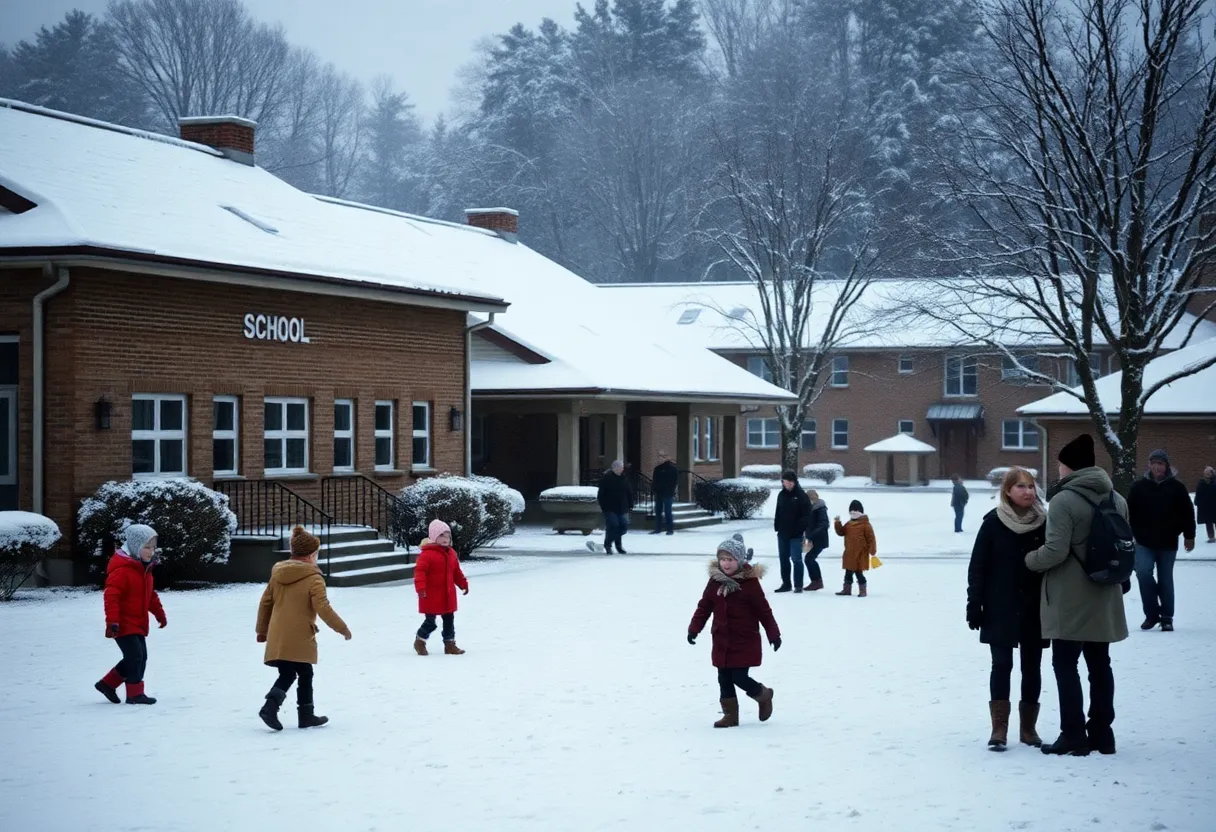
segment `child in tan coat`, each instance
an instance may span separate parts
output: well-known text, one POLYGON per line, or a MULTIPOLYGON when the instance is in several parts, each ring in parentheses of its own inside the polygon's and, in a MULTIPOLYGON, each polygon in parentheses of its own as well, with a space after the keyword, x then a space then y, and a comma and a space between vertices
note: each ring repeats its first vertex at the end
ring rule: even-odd
POLYGON ((839 517, 834 519, 834 530, 837 535, 845 538, 845 546, 842 565, 845 571, 843 590, 835 594, 841 596, 851 596, 854 577, 856 577, 859 587, 858 597, 867 597, 867 580, 864 573, 870 568, 870 558, 877 554, 876 539, 873 529, 860 501, 854 499, 849 506, 850 520, 843 525, 839 517))
POLYGON ((321 541, 297 525, 292 534, 290 559, 276 563, 260 602, 256 626, 257 642, 266 644, 264 663, 278 669, 279 677, 268 694, 259 715, 268 726, 277 731, 283 729, 277 713, 297 677, 298 728, 323 726, 329 718, 315 715, 313 699, 313 666, 318 660, 315 617, 320 616, 329 627, 350 641, 351 631, 328 602, 324 579, 316 563, 321 541))

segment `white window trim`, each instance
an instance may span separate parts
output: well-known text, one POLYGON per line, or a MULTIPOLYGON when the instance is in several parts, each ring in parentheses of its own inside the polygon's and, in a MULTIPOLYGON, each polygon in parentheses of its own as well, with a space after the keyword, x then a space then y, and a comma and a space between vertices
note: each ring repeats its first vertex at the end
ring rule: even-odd
POLYGON ((432 470, 434 449, 431 429, 432 425, 432 408, 430 402, 413 401, 411 405, 411 421, 413 417, 413 408, 425 408, 426 416, 426 423, 423 429, 419 429, 416 424, 412 424, 412 433, 411 440, 419 438, 427 438, 427 459, 421 463, 413 461, 413 444, 412 440, 410 449, 411 457, 411 470, 418 471, 432 470))
POLYGON ((0 442, 6 442, 8 449, 8 458, 13 470, 8 474, 0 474, 0 485, 12 486, 17 484, 17 470, 18 466, 17 453, 18 416, 17 409, 17 387, 0 387, 0 398, 8 399, 11 422, 9 436, 0 436, 0 442))
MULTIPOLYGON (((390 423, 387 431, 375 427, 375 420, 373 423, 375 440, 387 438, 390 442, 390 458, 388 463, 376 463, 374 467, 378 471, 388 471, 395 470, 396 458, 396 441, 395 443, 397 406, 395 401, 387 400, 376 400, 375 405, 376 410, 383 406, 390 407, 390 423)), ((377 414, 373 410, 373 419, 377 414)))
POLYGON ((915 435, 915 420, 907 419, 897 420, 897 434, 915 435), (903 423, 911 424, 912 429, 908 431, 903 430, 903 423))
POLYGON ((833 419, 831 427, 831 446, 833 450, 847 450, 849 447, 849 419, 833 419), (845 426, 844 433, 847 441, 843 444, 837 444, 837 430, 836 426, 838 422, 843 422, 845 426))
POLYGON ((235 396, 218 395, 213 397, 213 426, 212 433, 213 443, 218 440, 231 440, 233 444, 233 467, 229 469, 213 470, 213 476, 222 477, 234 477, 239 475, 240 463, 240 444, 239 440, 240 416, 239 398, 235 396), (231 430, 219 430, 214 427, 214 406, 217 402, 231 404, 233 409, 233 426, 231 430))
POLYGON ((943 390, 943 395, 948 398, 977 398, 979 394, 979 370, 978 361, 975 357, 961 356, 946 356, 943 390), (959 372, 958 376, 960 393, 949 393, 950 369, 950 362, 953 358, 959 361, 959 372), (966 376, 965 369, 968 363, 975 367, 976 389, 974 393, 964 392, 964 380, 966 376))
POLYGON ((780 430, 778 421, 776 417, 754 417, 746 420, 745 427, 746 447, 750 449, 765 450, 770 450, 780 448, 780 430), (763 423, 760 433, 763 440, 767 440, 769 433, 766 426, 769 421, 777 423, 777 429, 774 433, 774 443, 770 445, 764 444, 757 445, 751 443, 751 433, 750 424, 757 421, 763 423))
POLYGON ((702 452, 702 445, 700 432, 701 428, 701 422, 700 417, 693 417, 692 428, 693 452, 693 458, 694 462, 698 462, 703 461, 702 452))
POLYGON ((154 466, 156 470, 150 473, 132 473, 133 479, 161 479, 186 477, 189 469, 187 436, 188 414, 186 398, 185 394, 132 394, 132 401, 154 401, 154 428, 150 430, 136 430, 132 428, 131 441, 154 441, 154 466), (182 470, 174 472, 161 471, 160 444, 161 440, 179 440, 182 444, 182 470), (161 401, 179 401, 182 406, 182 429, 169 431, 160 430, 161 401))
MULTIPOLYGON (((284 467, 272 469, 268 468, 264 469, 264 474, 273 476, 278 475, 305 474, 310 472, 311 451, 309 437, 311 419, 309 399, 296 397, 266 397, 263 406, 281 406, 284 427, 278 431, 268 432, 263 430, 263 439, 278 439, 281 443, 284 467), (304 464, 302 468, 294 468, 286 467, 287 459, 286 441, 290 439, 304 439, 304 464), (290 430, 286 427, 287 423, 286 409, 289 404, 300 404, 304 405, 305 421, 303 430, 290 430)), ((263 450, 263 463, 265 458, 263 450)))
POLYGON ((840 356, 834 356, 832 360, 830 386, 834 388, 847 388, 849 385, 849 377, 850 367, 849 356, 844 355, 840 356), (838 372, 844 373, 845 379, 843 383, 837 383, 836 376, 838 372), (844 366, 843 370, 837 370, 837 361, 844 361, 844 366))
POLYGON ((801 426, 799 434, 799 451, 806 451, 818 450, 818 440, 817 419, 812 418, 810 419, 804 419, 801 426), (814 448, 807 449, 803 443, 803 437, 809 434, 815 438, 814 448), (814 425, 814 430, 808 432, 805 428, 807 423, 814 425))
POLYGON ((1001 427, 1002 451, 1036 452, 1040 450, 1038 439, 1038 430, 1029 421, 1017 419, 1003 419, 1001 427), (1006 426, 1009 422, 1019 424, 1019 440, 1021 444, 1014 446, 1006 445, 1006 426), (1026 446, 1026 436, 1034 434, 1036 442, 1034 446, 1026 446))
POLYGON ((344 398, 334 400, 335 411, 338 406, 347 406, 349 413, 349 430, 338 430, 335 421, 334 440, 344 439, 349 441, 351 450, 350 457, 350 465, 339 466, 335 463, 333 470, 340 473, 354 473, 357 464, 355 438, 355 407, 353 399, 344 398))
POLYGON ((704 438, 707 460, 711 462, 720 461, 720 450, 716 441, 714 441, 718 438, 717 417, 706 417, 704 427, 705 431, 704 438))
POLYGON ((901 375, 913 374, 915 371, 915 361, 913 356, 904 356, 902 355, 897 357, 897 372, 901 375), (906 359, 911 365, 908 369, 904 369, 903 363, 906 359))

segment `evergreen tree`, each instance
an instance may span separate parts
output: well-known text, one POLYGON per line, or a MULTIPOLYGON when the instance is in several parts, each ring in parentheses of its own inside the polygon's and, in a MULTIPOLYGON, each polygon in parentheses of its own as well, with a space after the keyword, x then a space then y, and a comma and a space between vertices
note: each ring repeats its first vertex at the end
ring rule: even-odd
POLYGON ((422 138, 421 126, 413 104, 409 102, 407 93, 395 90, 390 78, 380 77, 372 84, 372 102, 364 121, 367 153, 362 190, 362 198, 374 205, 401 210, 418 210, 420 179, 415 157, 422 138))

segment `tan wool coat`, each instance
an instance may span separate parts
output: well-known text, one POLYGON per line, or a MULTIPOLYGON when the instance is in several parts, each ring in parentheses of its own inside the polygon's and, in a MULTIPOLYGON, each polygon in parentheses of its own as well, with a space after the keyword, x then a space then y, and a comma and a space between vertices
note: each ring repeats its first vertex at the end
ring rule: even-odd
POLYGON ((265 662, 286 661, 316 664, 318 660, 316 619, 318 614, 330 628, 344 636, 350 636, 349 628, 328 603, 324 579, 317 565, 290 559, 278 563, 273 567, 270 580, 261 598, 257 617, 256 632, 259 638, 266 637, 265 662))
POLYGON ((842 562, 842 568, 848 571, 859 572, 870 570, 870 556, 877 554, 876 537, 867 515, 863 515, 858 519, 842 524, 839 519, 835 520, 834 527, 837 535, 845 538, 845 546, 842 562))

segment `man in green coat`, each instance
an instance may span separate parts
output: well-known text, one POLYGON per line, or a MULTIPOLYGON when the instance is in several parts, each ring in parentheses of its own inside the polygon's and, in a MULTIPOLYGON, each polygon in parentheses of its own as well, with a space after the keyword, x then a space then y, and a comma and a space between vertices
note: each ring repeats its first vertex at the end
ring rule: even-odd
POLYGON ((1064 446, 1058 454, 1060 480, 1050 492, 1045 545, 1025 556, 1029 569, 1045 573, 1041 593, 1040 612, 1043 638, 1052 640, 1052 660, 1060 701, 1061 733, 1056 742, 1041 746, 1044 753, 1086 756, 1093 748, 1104 754, 1115 754, 1114 721, 1114 680, 1110 662, 1109 644, 1127 639, 1128 631, 1122 596, 1126 589, 1117 585, 1102 585, 1090 579, 1081 562, 1087 551, 1093 508, 1085 498, 1100 503, 1110 494, 1121 516, 1128 517, 1126 500, 1115 492, 1109 474, 1096 466, 1093 438, 1085 433, 1064 446), (1090 678, 1090 705, 1088 725, 1085 720, 1083 694, 1077 664, 1083 654, 1090 678))

